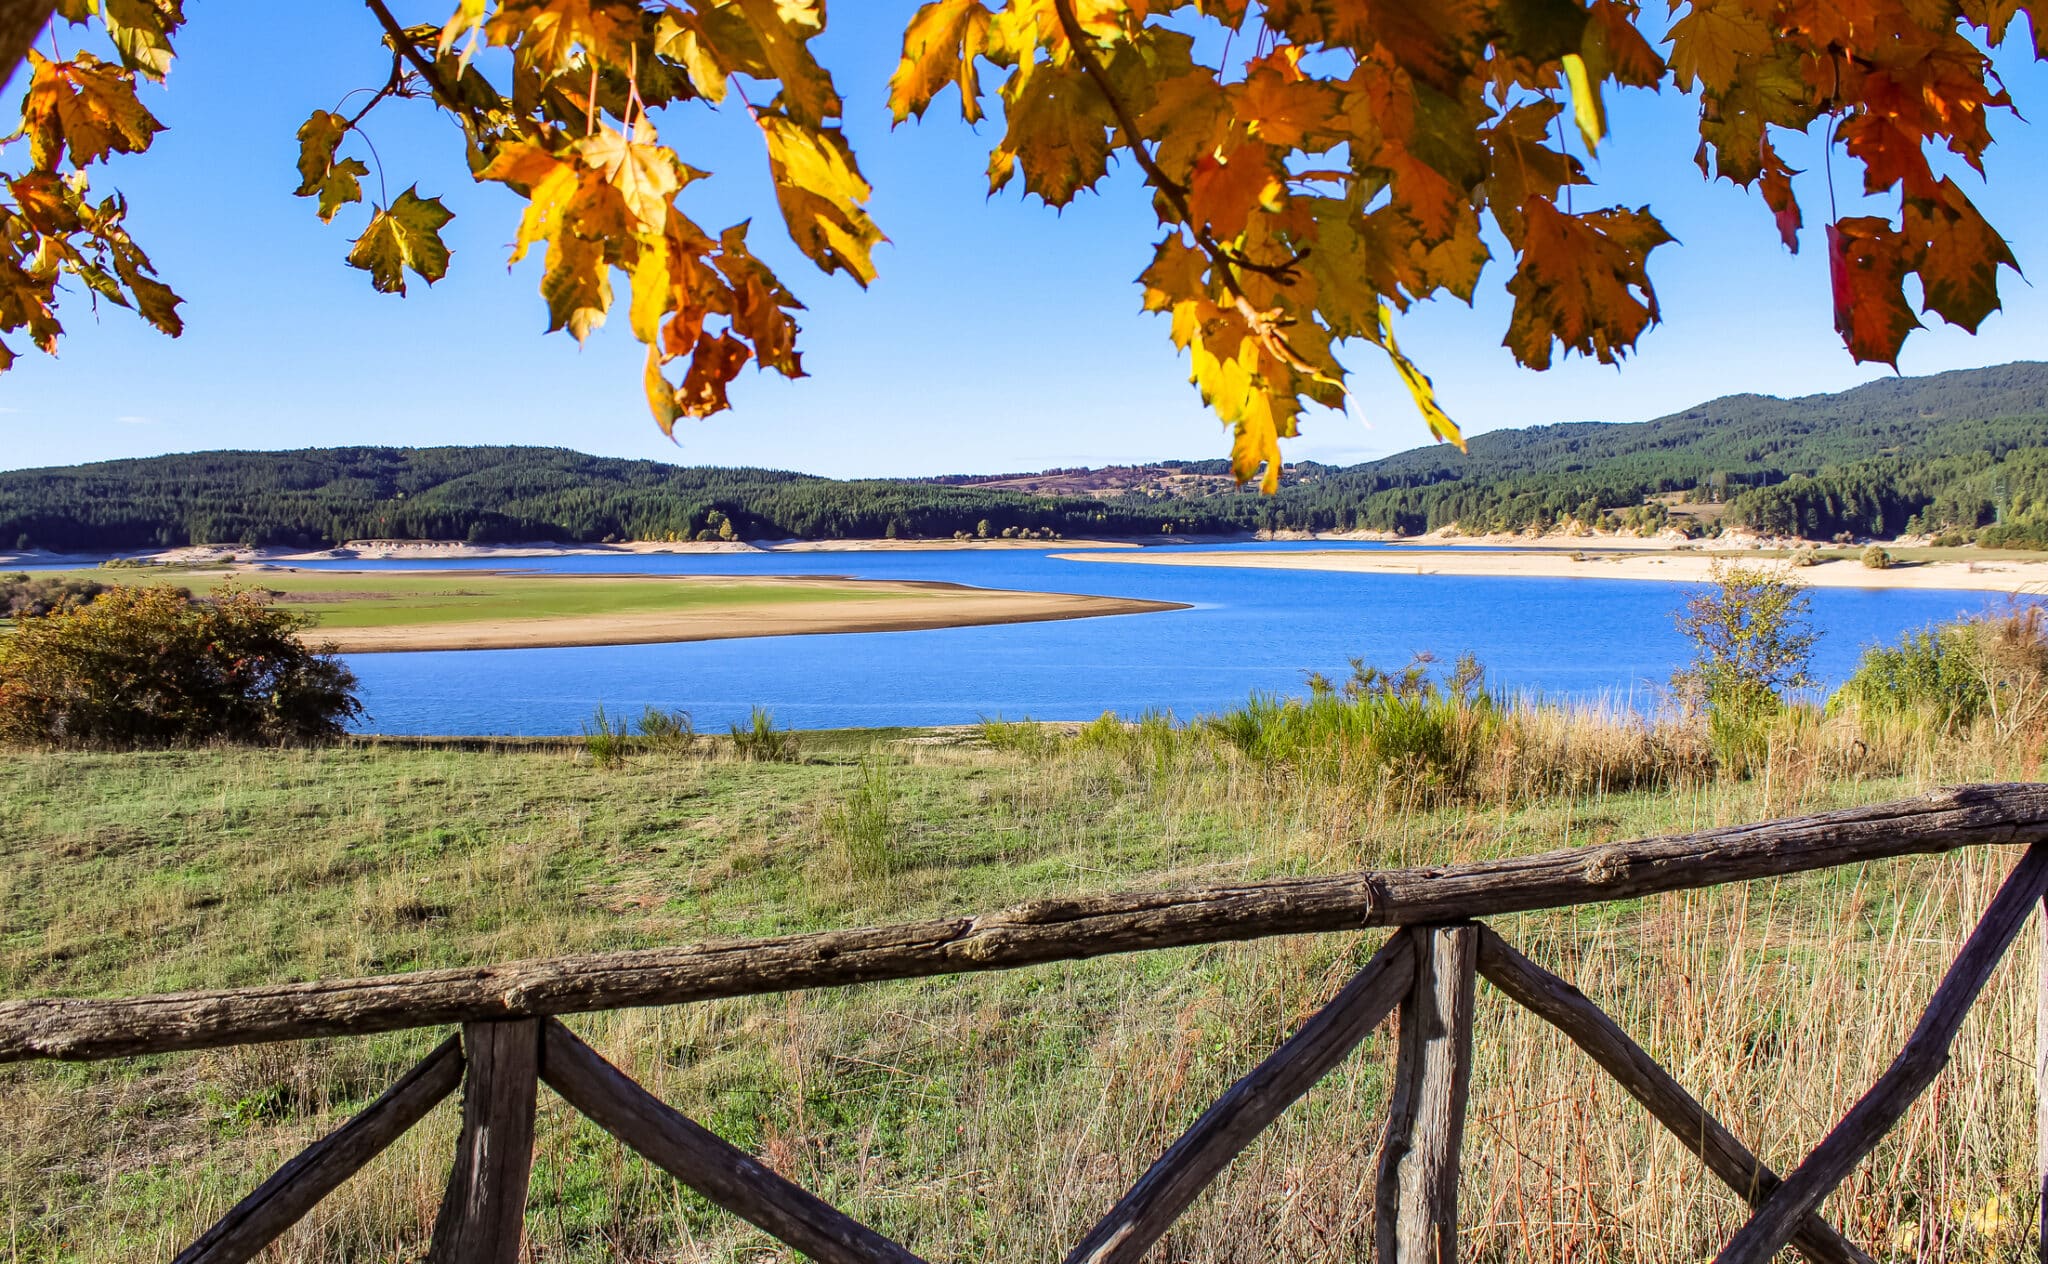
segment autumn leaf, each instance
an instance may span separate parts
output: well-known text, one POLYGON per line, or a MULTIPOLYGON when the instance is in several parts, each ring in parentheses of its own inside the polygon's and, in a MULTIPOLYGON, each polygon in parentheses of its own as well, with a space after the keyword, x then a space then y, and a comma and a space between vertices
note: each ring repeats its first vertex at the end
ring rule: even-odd
POLYGON ((728 334, 714 335, 707 333, 700 337, 682 385, 675 394, 676 405, 681 414, 695 418, 707 417, 728 408, 727 387, 750 357, 749 348, 728 334))
MULTIPOLYGON (((1694 93, 1699 122, 1684 146, 1706 173, 1754 191, 1793 250, 1803 217, 1781 152, 1825 113, 1867 192, 1899 199, 1890 216, 1841 221, 1828 235, 1840 326, 1854 355, 1890 359, 1915 321, 1904 287, 1916 275, 1922 309, 1973 330, 1993 311, 2012 250, 1942 170, 1955 160, 1982 171, 1994 114, 2013 106, 1984 49, 2008 39, 2032 0, 1676 1, 1669 10, 1624 0, 929 0, 910 18, 886 97, 893 120, 924 115, 937 95, 957 86, 965 120, 981 119, 985 84, 1004 102, 987 174, 1061 208, 1125 163, 1164 230, 1142 277, 1144 308, 1161 313, 1198 392, 1232 432, 1233 472, 1276 486, 1282 445, 1309 406, 1344 407, 1347 374, 1335 351, 1351 339, 1386 348, 1434 434, 1456 437, 1428 378, 1393 344, 1391 316, 1433 297, 1473 301, 1494 239, 1514 249, 1506 344, 1523 363, 1546 367, 1560 348, 1612 362, 1626 353, 1660 314, 1646 260, 1668 236, 1646 208, 1560 209, 1607 203, 1565 137, 1574 126, 1588 152, 1604 142, 1613 87, 1694 93)), ((675 205, 697 172, 671 138, 695 135, 675 107, 738 102, 761 129, 783 224, 820 270, 874 279, 872 193, 839 122, 845 107, 816 52, 827 24, 823 0, 457 0, 444 23, 373 26, 397 76, 360 113, 431 91, 472 173, 524 197, 510 256, 546 246, 539 285, 551 328, 584 339, 607 318, 615 268, 631 278, 630 329, 649 348, 643 382, 658 425, 727 408, 727 385, 744 362, 800 375, 799 300, 747 245, 745 224, 707 233, 675 205), (472 56, 482 39, 506 55, 472 56)), ((119 196, 88 205, 80 167, 147 147, 160 127, 135 94, 137 75, 162 76, 182 14, 178 0, 59 0, 59 18, 99 23, 122 62, 34 57, 22 115, 30 168, 0 180, 0 331, 54 347, 60 286, 134 308, 159 328, 178 329, 178 302, 126 235, 119 196)), ((374 213, 349 257, 384 291, 445 271, 444 209, 413 191, 374 213)), ((320 110, 300 130, 298 190, 327 218, 362 196, 363 162, 339 153, 355 119, 320 110)))
POLYGON ((324 222, 330 222, 341 205, 361 201, 360 178, 368 174, 367 166, 355 158, 336 160, 336 150, 349 129, 347 120, 341 115, 326 111, 315 111, 297 133, 300 144, 299 171, 302 179, 295 192, 297 196, 314 196, 318 198, 318 216, 324 222))
POLYGON ((1772 51, 1771 31, 1746 0, 1688 0, 1685 14, 1673 22, 1667 36, 1671 45, 1670 66, 1680 90, 1702 87, 1709 91, 1720 91, 1731 84, 1743 62, 1764 58, 1772 51))
POLYGON ((779 104, 782 112, 800 125, 815 128, 841 115, 843 107, 830 77, 812 55, 806 42, 825 28, 824 0, 734 0, 756 39, 769 77, 780 82, 779 104))
POLYGON ((1437 402, 1432 381, 1400 351, 1392 329, 1392 310, 1383 300, 1378 307, 1378 328, 1380 344, 1387 353, 1434 437, 1441 441, 1448 441, 1463 451, 1467 449, 1461 430, 1437 402))
POLYGON ((750 344, 761 367, 772 368, 790 378, 805 376, 795 342, 800 331, 791 313, 804 308, 767 266, 752 255, 746 244, 747 225, 743 223, 724 230, 713 262, 730 287, 730 324, 733 332, 750 344))
POLYGON ((1286 190, 1274 169, 1268 147, 1247 139, 1226 155, 1206 156, 1196 162, 1188 198, 1193 226, 1224 240, 1241 235, 1253 213, 1260 208, 1276 209, 1286 190))
POLYGON ((539 290, 549 310, 548 332, 567 330, 581 344, 592 331, 603 324, 612 299, 609 272, 602 244, 572 232, 560 232, 551 237, 539 290))
POLYGON ((935 0, 920 7, 905 29, 900 62, 889 81, 889 106, 895 123, 900 124, 913 115, 921 118, 938 92, 955 83, 960 89, 962 117, 971 125, 983 119, 976 62, 986 49, 991 16, 983 0, 935 0))
POLYGON ((1799 247, 1798 232, 1802 224, 1802 216, 1790 183, 1792 172, 1766 144, 1760 180, 1760 191, 1767 205, 1771 210, 1783 244, 1790 253, 1797 254, 1799 247))
POLYGON ((144 150, 163 127, 136 97, 134 73, 82 52, 68 61, 51 62, 31 48, 26 56, 33 74, 22 108, 22 129, 29 137, 32 163, 41 170, 54 170, 68 150, 72 166, 81 168, 114 153, 135 153, 144 150))
POLYGON ((864 208, 873 191, 855 166, 853 154, 838 128, 809 128, 783 115, 761 109, 756 118, 766 138, 775 191, 787 225, 798 247, 825 272, 844 271, 864 287, 875 277, 872 249, 885 239, 864 208))
POLYGON ((599 174, 601 178, 616 190, 642 233, 659 234, 671 201, 682 182, 673 152, 654 144, 655 131, 644 119, 636 127, 633 137, 603 127, 576 145, 581 160, 599 174))
POLYGON ((99 9, 110 39, 120 53, 124 66, 158 80, 165 79, 174 56, 169 36, 183 24, 180 0, 99 0, 99 9))
POLYGON ((1595 80, 1611 77, 1621 85, 1653 89, 1660 84, 1667 70, 1664 60, 1632 21, 1634 6, 1615 0, 1593 0, 1587 10, 1587 22, 1582 36, 1581 51, 1595 80))
POLYGON ((1605 113, 1597 85, 1592 82, 1584 58, 1575 52, 1563 56, 1562 64, 1572 103, 1574 120, 1589 153, 1595 153, 1606 131, 1605 113))
POLYGON ((1997 291, 1997 271, 2001 266, 2019 269, 2010 248, 1951 178, 1940 181, 1934 199, 1906 198, 1901 233, 1915 253, 1913 267, 1921 279, 1924 311, 1934 312, 1950 323, 1975 333, 1984 318, 2000 307, 1997 291))
POLYGON ((1569 215, 1546 200, 1536 198, 1523 208, 1519 265, 1507 288, 1516 301, 1505 343, 1523 365, 1541 370, 1550 366, 1553 344, 1607 363, 1616 363, 1658 317, 1657 301, 1646 272, 1649 251, 1671 239, 1648 210, 1607 209, 1569 215))
POLYGON ((550 75, 569 70, 581 53, 593 54, 607 61, 624 62, 629 58, 638 22, 638 5, 623 6, 602 0, 506 0, 484 26, 488 38, 495 44, 514 48, 519 63, 550 75))
POLYGON ((1028 66, 1011 77, 1002 90, 1007 124, 1003 139, 990 156, 990 192, 1001 190, 1021 170, 1025 189, 1057 208, 1069 204, 1080 190, 1091 187, 1106 173, 1110 149, 1108 131, 1116 122, 1101 95, 1078 66, 1056 66, 1047 63, 1028 66))
POLYGON ((400 194, 391 207, 377 209, 364 233, 355 242, 346 262, 370 273, 373 286, 378 292, 406 294, 404 271, 410 270, 431 285, 445 274, 450 253, 439 237, 440 229, 454 217, 437 198, 421 199, 413 186, 400 194))
POLYGON ((1232 114, 1245 122, 1248 134, 1261 143, 1283 150, 1298 148, 1321 136, 1334 124, 1338 101, 1330 84, 1308 76, 1299 69, 1299 48, 1282 48, 1252 63, 1243 82, 1232 86, 1229 98, 1232 114))
POLYGON ((1910 243, 1882 217, 1846 218, 1828 226, 1827 235, 1835 324, 1852 356, 1860 362, 1882 362, 1896 367, 1897 354, 1906 337, 1919 324, 1903 294, 1903 278, 1911 266, 1910 243))

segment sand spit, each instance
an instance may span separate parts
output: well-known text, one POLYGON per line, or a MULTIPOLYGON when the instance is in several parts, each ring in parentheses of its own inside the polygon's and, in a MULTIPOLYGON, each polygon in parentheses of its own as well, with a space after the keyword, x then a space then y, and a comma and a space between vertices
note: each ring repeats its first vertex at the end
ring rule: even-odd
MULTIPOLYGON (((377 627, 312 629, 305 638, 345 653, 599 646, 835 633, 905 631, 1073 619, 1187 609, 1185 604, 1132 599, 981 589, 935 582, 834 580, 828 586, 838 594, 857 587, 862 597, 852 601, 828 597, 724 608, 502 618, 377 627)), ((811 577, 783 581, 788 587, 825 586, 811 577)))

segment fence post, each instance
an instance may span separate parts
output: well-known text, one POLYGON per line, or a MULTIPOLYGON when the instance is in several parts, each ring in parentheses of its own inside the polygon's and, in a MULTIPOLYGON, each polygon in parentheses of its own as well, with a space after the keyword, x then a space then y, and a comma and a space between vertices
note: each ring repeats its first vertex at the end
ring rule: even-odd
POLYGON ((428 1257, 429 1264, 515 1264, 519 1257, 531 1162, 541 1027, 540 1019, 520 1019, 465 1024, 462 1037, 466 1060, 462 1127, 447 1190, 436 1222, 428 1257))
POLYGON ((1479 927, 1466 924, 1412 927, 1416 953, 1416 979, 1399 1012, 1399 1052, 1376 1188, 1375 1251, 1379 1264, 1454 1264, 1457 1258, 1457 1192, 1462 1137, 1470 1079, 1473 1010, 1479 927))
POLYGON ((2044 897, 2040 907, 2037 976, 2036 1112, 2037 1118, 2037 1169, 2040 1179, 2040 1197, 2037 1209, 2037 1259, 2040 1264, 2048 1264, 2048 897, 2044 897))

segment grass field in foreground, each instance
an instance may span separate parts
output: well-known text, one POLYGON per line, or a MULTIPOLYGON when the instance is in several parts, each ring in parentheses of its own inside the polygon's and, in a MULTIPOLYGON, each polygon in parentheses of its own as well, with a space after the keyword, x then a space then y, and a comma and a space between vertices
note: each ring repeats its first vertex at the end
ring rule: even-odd
MULTIPOLYGON (((1976 752, 1933 753, 1879 777, 1824 778, 1792 754, 1746 781, 1706 781, 1658 794, 1563 794, 1435 807, 1395 785, 1316 786, 1210 743, 1040 743, 995 750, 969 738, 898 733, 804 735, 801 763, 744 763, 720 753, 640 755, 606 771, 571 750, 208 751, 118 755, 0 753, 0 995, 123 994, 367 973, 902 920, 1063 892, 1190 884, 1483 857, 1774 817, 1902 795, 1934 783, 2034 773, 1976 752)), ((669 1102, 933 1260, 1056 1259, 1204 1106, 1324 1000, 1383 938, 1374 931, 1159 952, 1023 970, 580 1017, 570 1025, 669 1102)), ((1587 990, 1780 1171, 1796 1161, 1885 1066, 2012 855, 1979 851, 1494 922, 1501 933, 1587 990)), ((293 1152, 364 1104, 446 1033, 430 1030, 116 1061, 0 1067, 0 1261, 165 1260, 293 1152)), ((1740 1206, 1565 1042, 1482 985, 1463 1210, 1468 1259, 1582 1261, 1702 1259, 1741 1220, 1740 1206)), ((1985 992, 1941 1081, 1827 1209, 1881 1260, 2031 1259, 2033 935, 2027 934, 1985 992)), ((1392 1050, 1377 1035, 1242 1157, 1159 1248, 1161 1260, 1369 1259, 1371 1182, 1392 1050)), ((766 1239, 683 1191, 544 1093, 528 1228, 535 1262, 783 1259, 766 1239)), ((418 1259, 444 1182, 456 1111, 447 1103, 265 1257, 318 1261, 418 1259)))

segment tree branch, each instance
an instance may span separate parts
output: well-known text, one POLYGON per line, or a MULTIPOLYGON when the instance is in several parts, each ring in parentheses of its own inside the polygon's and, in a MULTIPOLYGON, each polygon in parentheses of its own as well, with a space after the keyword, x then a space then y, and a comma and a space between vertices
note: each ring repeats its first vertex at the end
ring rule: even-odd
POLYGON ((0 0, 0 89, 8 85, 14 72, 24 60, 37 35, 45 28, 55 8, 55 0, 0 0))
POLYGON ((458 113, 463 113, 459 97, 442 78, 434 61, 424 56, 409 37, 382 0, 365 0, 366 5, 377 18, 391 42, 395 54, 412 63, 432 89, 435 99, 446 108, 458 113))
POLYGON ((1087 43, 1087 36, 1072 7, 1072 0, 1054 0, 1054 7, 1062 29, 1083 72, 1109 106, 1133 156, 1151 186, 1164 196, 1193 236, 1198 247, 1211 259, 1218 279, 1261 344, 1297 372, 1320 377, 1322 372, 1298 353, 1280 331, 1280 325, 1270 314, 1260 311, 1245 292, 1236 269, 1243 266, 1285 282, 1283 274, 1292 264, 1280 265, 1277 269, 1252 265, 1211 238, 1195 219, 1189 201, 1189 190, 1167 175, 1145 148, 1135 119, 1111 85, 1106 71, 1087 43))

